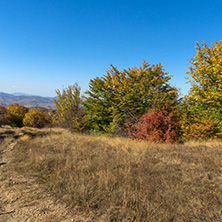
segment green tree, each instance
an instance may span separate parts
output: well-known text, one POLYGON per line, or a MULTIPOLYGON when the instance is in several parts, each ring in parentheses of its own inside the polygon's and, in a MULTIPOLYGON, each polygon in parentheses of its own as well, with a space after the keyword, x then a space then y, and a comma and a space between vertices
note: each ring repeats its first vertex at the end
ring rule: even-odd
POLYGON ((51 121, 51 119, 49 115, 41 109, 39 108, 31 108, 33 109, 28 109, 30 110, 26 113, 24 118, 23 121, 24 126, 40 128, 42 128, 49 124, 51 121))
POLYGON ((187 96, 185 96, 183 102, 184 116, 182 125, 185 132, 185 137, 194 137, 207 138, 211 138, 219 136, 222 136, 222 40, 212 42, 211 46, 207 46, 204 41, 201 45, 197 41, 195 45, 196 51, 196 55, 188 61, 192 64, 188 66, 188 72, 189 76, 187 79, 191 86, 187 96))
POLYGON ((162 64, 152 65, 145 61, 144 61, 141 67, 137 68, 137 67, 127 69, 120 71, 112 65, 110 69, 101 78, 97 77, 89 82, 89 90, 85 92, 87 96, 84 97, 84 106, 87 113, 87 117, 91 124, 94 131, 99 132, 108 132, 120 134, 124 126, 125 120, 129 121, 129 118, 133 119, 143 114, 148 110, 154 108, 160 108, 165 105, 171 107, 175 107, 178 102, 178 91, 176 88, 169 85, 169 80, 172 78, 163 69, 162 64))
POLYGON ((60 124, 62 124, 62 126, 70 128, 75 131, 81 131, 85 130, 87 123, 84 118, 84 112, 82 108, 81 88, 79 87, 78 83, 74 83, 74 85, 70 86, 68 86, 68 88, 63 89, 61 93, 60 89, 56 90, 57 98, 53 99, 56 107, 57 119, 60 124))
POLYGON ((23 120, 25 115, 28 111, 28 108, 22 105, 17 104, 19 103, 13 103, 15 104, 10 104, 7 108, 7 110, 9 114, 7 118, 7 120, 8 124, 14 127, 22 127, 23 125, 23 120))

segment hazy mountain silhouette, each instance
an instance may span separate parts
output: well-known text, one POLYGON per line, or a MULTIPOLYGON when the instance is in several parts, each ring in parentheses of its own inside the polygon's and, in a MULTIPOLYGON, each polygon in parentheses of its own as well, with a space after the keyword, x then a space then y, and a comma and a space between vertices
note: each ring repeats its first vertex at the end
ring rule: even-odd
POLYGON ((7 106, 10 104, 17 103, 25 106, 30 108, 31 107, 43 107, 49 109, 55 109, 55 106, 52 97, 43 97, 34 95, 30 95, 18 92, 12 94, 1 92, 0 93, 0 104, 3 105, 7 106))

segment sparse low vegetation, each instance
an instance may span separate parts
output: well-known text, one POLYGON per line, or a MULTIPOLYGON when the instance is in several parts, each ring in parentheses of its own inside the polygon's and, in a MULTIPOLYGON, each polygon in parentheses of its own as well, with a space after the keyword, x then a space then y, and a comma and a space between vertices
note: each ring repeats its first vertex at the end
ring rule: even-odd
POLYGON ((16 171, 26 176, 35 175, 37 181, 60 202, 65 203, 76 218, 81 217, 81 221, 222 221, 222 216, 222 150, 221 141, 217 140, 209 142, 197 142, 171 145, 161 144, 149 144, 145 142, 137 142, 122 138, 111 138, 99 136, 72 134, 67 131, 61 130, 59 135, 49 133, 33 138, 23 135, 15 146, 13 157, 16 171))

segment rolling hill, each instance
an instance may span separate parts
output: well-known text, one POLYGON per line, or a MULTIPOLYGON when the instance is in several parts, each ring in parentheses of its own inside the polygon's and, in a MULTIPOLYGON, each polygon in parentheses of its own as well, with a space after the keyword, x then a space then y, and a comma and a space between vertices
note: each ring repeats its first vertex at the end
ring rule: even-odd
POLYGON ((55 104, 54 106, 53 98, 49 97, 44 97, 32 95, 29 95, 21 93, 7 94, 9 93, 0 92, 0 105, 4 105, 7 106, 11 104, 16 103, 23 105, 29 108, 32 107, 43 107, 49 109, 55 109, 55 104))

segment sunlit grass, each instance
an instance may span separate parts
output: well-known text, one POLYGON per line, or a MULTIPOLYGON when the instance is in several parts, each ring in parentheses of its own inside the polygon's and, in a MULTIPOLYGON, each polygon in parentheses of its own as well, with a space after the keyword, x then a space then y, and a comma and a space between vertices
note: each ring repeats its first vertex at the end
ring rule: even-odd
MULTIPOLYGON (((17 165, 16 170, 27 175, 36 175, 39 183, 43 184, 48 191, 54 194, 56 199, 66 203, 73 211, 75 215, 80 215, 89 221, 222 221, 222 146, 219 140, 204 142, 193 141, 182 144, 167 145, 163 144, 149 144, 145 142, 136 142, 123 138, 111 138, 100 136, 73 134, 61 129, 43 129, 35 133, 42 131, 41 137, 22 137, 16 147, 15 161, 24 163, 21 166, 17 165)), ((27 128, 24 131, 35 130, 27 128)))

